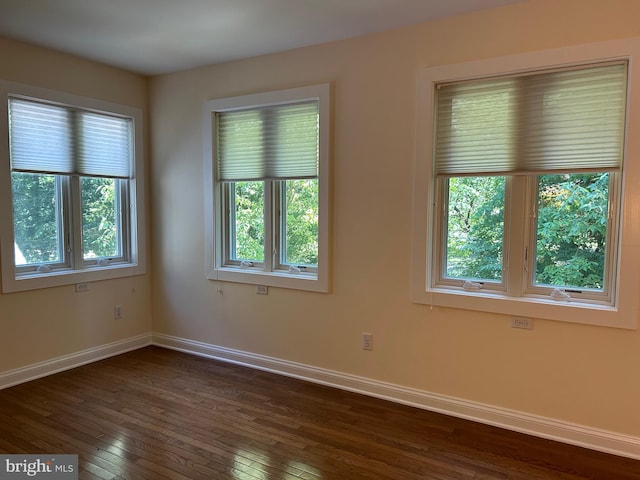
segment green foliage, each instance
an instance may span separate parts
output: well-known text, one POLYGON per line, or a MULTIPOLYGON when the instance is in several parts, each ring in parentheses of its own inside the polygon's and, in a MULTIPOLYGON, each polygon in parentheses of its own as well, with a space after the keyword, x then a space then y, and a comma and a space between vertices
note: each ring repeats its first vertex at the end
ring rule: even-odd
POLYGON ((258 261, 264 261, 264 182, 258 181, 251 181, 247 182, 237 182, 233 184, 235 201, 235 221, 232 226, 236 230, 232 236, 236 243, 232 247, 232 258, 237 260, 258 261))
MULTIPOLYGON (((318 185, 315 179, 307 180, 288 180, 280 183, 283 193, 281 211, 285 212, 284 216, 285 222, 281 231, 281 237, 283 244, 283 254, 282 263, 297 265, 317 265, 318 257, 318 185)), ((232 223, 232 258, 236 260, 264 261, 264 182, 236 182, 233 187, 235 210, 234 208, 235 219, 232 223)))
POLYGON ((459 177, 449 179, 448 185, 449 191, 446 267, 446 275, 450 277, 486 280, 500 280, 502 276, 504 215, 504 199, 505 177, 459 177))
POLYGON ((603 288, 606 251, 609 173, 594 173, 593 174, 553 175, 540 176, 538 182, 538 220, 536 258, 536 282, 549 285, 599 289, 603 288))
POLYGON ((318 186, 317 179, 311 180, 294 180, 286 181, 286 243, 284 263, 300 265, 317 265, 318 261, 318 186))
MULTIPOLYGON (((535 263, 535 284, 574 288, 603 289, 606 252, 609 177, 608 173, 544 175, 538 177, 538 197, 535 263)), ((504 177, 462 177, 449 179, 449 197, 447 231, 446 275, 453 278, 485 280, 500 280, 502 271, 504 215, 504 177)))
POLYGON ((13 209, 14 221, 14 234, 15 242, 25 259, 27 264, 43 263, 60 261, 62 256, 58 240, 61 236, 61 227, 58 214, 58 199, 56 183, 56 177, 52 175, 44 175, 14 172, 12 176, 13 209))
POLYGON ((118 203, 116 193, 118 180, 106 178, 98 178, 86 177, 81 179, 82 205, 82 215, 83 221, 82 225, 84 258, 114 257, 120 254, 118 228, 118 203))

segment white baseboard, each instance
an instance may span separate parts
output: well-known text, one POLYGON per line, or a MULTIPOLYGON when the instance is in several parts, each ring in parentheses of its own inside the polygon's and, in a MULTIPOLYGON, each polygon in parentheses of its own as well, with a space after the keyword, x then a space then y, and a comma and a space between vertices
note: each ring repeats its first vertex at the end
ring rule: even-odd
POLYGON ((151 344, 151 334, 143 334, 137 336, 88 349, 24 367, 4 372, 0 372, 0 390, 6 388, 35 379, 50 375, 86 364, 147 346, 151 344))
POLYGON ((622 434, 480 403, 442 395, 366 378, 279 359, 172 336, 154 333, 151 340, 154 345, 271 372, 420 408, 540 437, 603 452, 640 460, 640 437, 622 434))

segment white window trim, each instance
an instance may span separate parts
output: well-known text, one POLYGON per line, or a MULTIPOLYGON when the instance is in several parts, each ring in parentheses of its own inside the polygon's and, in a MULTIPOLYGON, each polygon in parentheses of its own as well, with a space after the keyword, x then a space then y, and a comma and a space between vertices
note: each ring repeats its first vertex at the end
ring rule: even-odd
POLYGON ((414 167, 412 273, 412 302, 439 307, 445 307, 619 328, 636 329, 640 307, 640 277, 636 263, 640 257, 640 214, 637 207, 640 203, 640 191, 637 180, 640 176, 640 162, 635 161, 640 155, 640 138, 636 135, 626 135, 625 156, 622 181, 623 199, 619 236, 618 267, 614 300, 611 306, 575 301, 560 301, 536 296, 510 297, 499 292, 485 293, 434 287, 432 279, 433 272, 432 243, 435 239, 433 233, 433 209, 435 192, 432 165, 434 134, 434 87, 437 83, 464 80, 560 67, 574 64, 629 59, 629 77, 626 132, 635 132, 640 128, 640 95, 634 88, 640 80, 640 63, 634 62, 634 58, 640 58, 640 40, 633 39, 578 46, 441 66, 422 68, 419 73, 417 89, 416 156, 414 167))
POLYGON ((3 103, 0 113, 0 130, 4 135, 6 140, 0 145, 0 253, 2 277, 2 293, 8 293, 119 278, 142 274, 146 273, 146 251, 144 174, 143 129, 143 115, 140 109, 71 94, 12 82, 0 81, 0 97, 3 103), (130 207, 130 227, 129 232, 131 244, 130 261, 111 265, 90 266, 79 269, 62 269, 40 274, 17 275, 14 259, 15 257, 9 148, 8 137, 8 95, 19 95, 89 110, 127 116, 133 119, 134 157, 133 177, 130 181, 130 198, 135 200, 130 207))
POLYGON ((320 84, 304 87, 206 101, 203 109, 204 143, 205 210, 205 258, 206 278, 211 280, 244 283, 327 293, 329 289, 330 270, 329 245, 330 206, 329 199, 330 161, 329 155, 330 141, 329 137, 330 121, 330 84, 320 84), (318 184, 319 193, 318 218, 318 264, 317 273, 293 273, 282 271, 263 271, 224 265, 222 213, 219 208, 221 201, 221 184, 216 181, 214 164, 215 122, 215 113, 243 108, 264 106, 273 104, 297 102, 316 98, 319 103, 319 161, 318 184))

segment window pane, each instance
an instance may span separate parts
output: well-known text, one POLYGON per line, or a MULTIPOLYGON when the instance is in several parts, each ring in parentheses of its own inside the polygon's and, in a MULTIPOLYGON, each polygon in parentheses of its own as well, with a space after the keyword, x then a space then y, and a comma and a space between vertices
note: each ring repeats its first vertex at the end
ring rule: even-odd
POLYGON ((289 180, 284 182, 283 209, 285 221, 283 225, 284 232, 282 238, 284 244, 281 250, 283 254, 282 263, 300 265, 317 265, 318 259, 318 183, 317 179, 307 179, 305 180, 289 180))
POLYGON ((242 261, 242 260, 264 262, 264 182, 258 181, 250 181, 248 182, 237 182, 231 185, 231 193, 233 197, 233 217, 230 222, 231 231, 230 246, 230 259, 242 261))
POLYGON ((14 239, 16 252, 15 259, 16 265, 24 265, 63 261, 63 235, 59 180, 58 176, 13 172, 12 177, 13 212, 14 218, 14 239))
POLYGON ((83 254, 84 259, 121 256, 121 227, 118 188, 118 180, 105 178, 81 177, 82 207, 82 220, 83 254))
POLYGON ((538 177, 537 197, 538 207, 535 274, 534 284, 561 287, 604 289, 609 185, 609 173, 546 175, 538 177))
POLYGON ((448 203, 445 229, 446 235, 446 249, 444 271, 445 277, 454 278, 496 281, 501 281, 503 265, 504 211, 505 177, 456 177, 448 179, 448 203))

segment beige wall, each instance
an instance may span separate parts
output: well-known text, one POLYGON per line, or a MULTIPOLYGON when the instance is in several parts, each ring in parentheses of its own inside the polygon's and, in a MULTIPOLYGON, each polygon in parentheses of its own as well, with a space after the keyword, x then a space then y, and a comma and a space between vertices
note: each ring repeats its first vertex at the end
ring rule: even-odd
POLYGON ((410 302, 411 196, 417 70, 421 67, 639 35, 640 2, 633 0, 532 0, 511 6, 361 38, 158 77, 151 81, 152 151, 153 331, 323 368, 622 433, 640 435, 640 382, 635 368, 640 364, 640 332, 539 320, 532 331, 511 330, 508 316, 419 305, 410 302), (333 81, 334 128, 332 217, 333 287, 329 295, 271 288, 268 296, 256 296, 254 286, 206 281, 204 273, 202 103, 208 99, 319 83, 333 81), (376 338, 373 352, 360 350, 360 332, 372 332, 376 338))
MULTIPOLYGON (((151 329, 150 284, 149 274, 130 278, 90 283, 90 291, 76 294, 73 286, 69 286, 0 295, 0 372, 27 366, 143 334, 148 334, 151 329), (113 320, 113 309, 116 304, 123 304, 124 318, 113 320)), ((0 38, 0 80, 22 83, 135 107, 147 111, 147 81, 144 77, 47 50, 0 38)))

